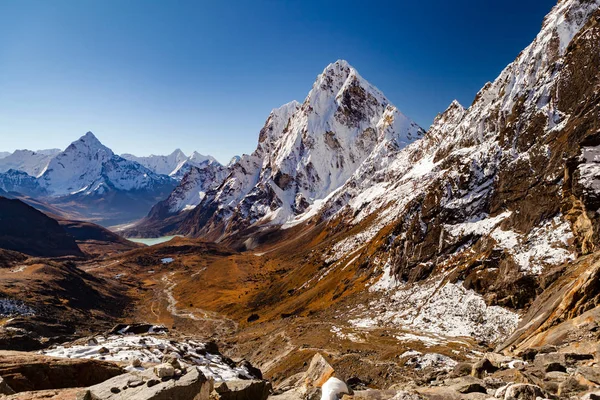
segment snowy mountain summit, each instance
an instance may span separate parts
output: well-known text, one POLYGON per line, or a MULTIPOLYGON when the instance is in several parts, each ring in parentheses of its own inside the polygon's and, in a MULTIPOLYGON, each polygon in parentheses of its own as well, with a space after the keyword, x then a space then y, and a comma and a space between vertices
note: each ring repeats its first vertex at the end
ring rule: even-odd
MULTIPOLYGON (((345 61, 340 60, 327 66, 317 78, 303 104, 294 101, 272 111, 259 135, 257 149, 250 155, 245 155, 229 167, 229 173, 220 186, 201 197, 199 205, 186 204, 188 210, 195 207, 181 226, 186 233, 198 234, 211 232, 218 235, 248 227, 256 223, 280 224, 311 215, 321 202, 341 187, 367 159, 381 157, 405 147, 423 135, 424 130, 405 116, 376 88, 359 75, 357 71, 345 61)), ((178 198, 190 199, 181 188, 177 188, 178 198)))
POLYGON ((218 161, 213 157, 209 155, 203 155, 195 151, 188 157, 181 149, 177 149, 172 153, 166 156, 158 155, 152 155, 145 157, 140 157, 130 154, 122 154, 121 156, 128 160, 135 161, 158 174, 171 176, 173 179, 181 180, 192 167, 205 167, 212 164, 219 165, 218 161))
POLYGON ((102 194, 110 189, 126 191, 151 189, 156 186, 169 184, 170 178, 156 174, 140 164, 125 159, 114 154, 112 150, 105 146, 96 138, 92 132, 87 132, 84 136, 72 143, 66 149, 51 160, 45 172, 40 178, 40 184, 49 192, 56 196, 71 195, 82 193, 89 194, 93 193, 102 194))

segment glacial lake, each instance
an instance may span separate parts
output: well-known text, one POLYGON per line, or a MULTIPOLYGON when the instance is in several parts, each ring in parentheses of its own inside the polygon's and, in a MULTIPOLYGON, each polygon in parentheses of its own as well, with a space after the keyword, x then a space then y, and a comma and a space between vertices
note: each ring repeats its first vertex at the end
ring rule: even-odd
POLYGON ((128 240, 132 241, 133 242, 145 244, 145 245, 150 246, 157 245, 171 240, 176 237, 184 237, 181 235, 173 235, 171 236, 166 236, 155 238, 129 238, 128 240))

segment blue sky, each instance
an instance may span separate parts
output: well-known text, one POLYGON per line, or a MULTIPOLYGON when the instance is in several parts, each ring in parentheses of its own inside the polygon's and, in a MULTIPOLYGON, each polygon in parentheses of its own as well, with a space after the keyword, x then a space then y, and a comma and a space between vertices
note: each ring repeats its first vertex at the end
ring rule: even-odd
POLYGON ((168 153, 176 148, 213 155, 225 163, 232 155, 253 152, 259 132, 271 109, 294 99, 302 102, 316 77, 329 62, 346 58, 367 80, 378 86, 398 108, 425 128, 455 98, 468 107, 480 87, 494 78, 536 35, 544 17, 557 0, 507 0, 500 2, 467 0, 391 1, 298 1, 58 0, 0 0, 0 150, 63 148, 90 129, 112 150, 143 155, 168 153))

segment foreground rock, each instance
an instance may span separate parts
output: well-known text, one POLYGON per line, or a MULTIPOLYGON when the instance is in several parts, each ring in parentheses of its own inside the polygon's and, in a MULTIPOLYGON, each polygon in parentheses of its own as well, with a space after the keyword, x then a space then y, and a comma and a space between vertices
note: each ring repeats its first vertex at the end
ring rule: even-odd
POLYGON ((272 399, 283 400, 317 399, 330 400, 340 399, 343 395, 352 393, 344 381, 336 377, 334 369, 321 354, 317 353, 313 357, 309 366, 306 372, 302 374, 296 375, 281 383, 275 391, 276 395, 271 397, 272 399))
POLYGON ((77 396, 78 400, 161 400, 173 399, 184 400, 208 400, 213 389, 213 382, 205 377, 197 368, 192 368, 187 373, 176 376, 159 378, 153 371, 133 372, 118 376, 79 392, 77 396))
POLYGON ((113 363, 94 360, 66 359, 49 357, 37 354, 11 351, 0 351, 0 375, 11 389, 18 392, 80 387, 91 386, 124 373, 122 368, 113 363))
POLYGON ((232 381, 222 382, 215 385, 214 391, 210 399, 231 400, 266 400, 271 392, 271 386, 268 382, 260 380, 234 380, 232 381))

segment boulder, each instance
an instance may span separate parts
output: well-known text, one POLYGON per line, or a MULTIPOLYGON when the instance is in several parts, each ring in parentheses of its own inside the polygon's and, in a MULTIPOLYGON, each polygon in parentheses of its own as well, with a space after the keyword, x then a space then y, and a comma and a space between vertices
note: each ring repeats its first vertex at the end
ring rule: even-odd
POLYGON ((175 374, 175 369, 171 364, 167 363, 163 363, 156 366, 155 366, 153 370, 155 375, 160 379, 173 377, 175 374))
POLYGON ((473 369, 473 365, 469 363, 463 362, 459 362, 454 368, 451 374, 452 376, 459 377, 466 376, 471 374, 473 369))
POLYGON ((121 367, 113 363, 94 360, 61 358, 48 357, 41 354, 11 351, 0 351, 0 375, 13 390, 17 392, 84 387, 91 386, 112 378, 125 372, 121 367))
POLYGON ((159 380, 152 370, 148 370, 141 372, 137 371, 115 377, 78 393, 78 399, 85 400, 167 400, 171 399, 186 400, 208 400, 213 389, 213 382, 205 377, 197 368, 191 368, 189 372, 178 379, 171 379, 159 380))
POLYGON ((539 386, 535 385, 521 383, 519 384, 510 384, 505 387, 499 389, 496 393, 495 397, 499 398, 503 398, 505 400, 536 400, 538 397, 545 398, 545 395, 543 391, 539 386))
POLYGON ((322 387, 325 383, 330 378, 334 375, 335 371, 331 365, 329 364, 321 354, 317 353, 312 359, 308 369, 304 375, 303 384, 307 387, 322 387))
POLYGON ((225 400, 266 400, 271 392, 271 384, 262 380, 231 380, 233 381, 221 382, 216 384, 211 398, 225 400))
POLYGON ((579 376, 580 375, 587 380, 596 384, 600 385, 600 368, 596 367, 579 367, 576 372, 579 376))
POLYGON ((130 365, 135 368, 138 368, 142 366, 142 363, 140 359, 136 357, 132 359, 130 365))
POLYGON ((490 362, 487 358, 483 358, 473 365, 471 375, 477 378, 483 378, 484 374, 493 373, 499 369, 490 362))
POLYGON ((465 382, 465 383, 456 388, 456 390, 460 393, 466 394, 471 393, 487 393, 486 387, 481 384, 482 383, 474 382, 465 382))
POLYGON ((546 372, 545 376, 547 380, 562 382, 569 378, 570 375, 565 372, 557 371, 546 372))

